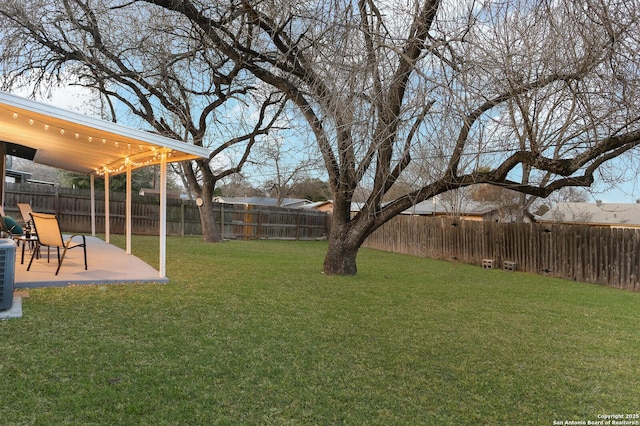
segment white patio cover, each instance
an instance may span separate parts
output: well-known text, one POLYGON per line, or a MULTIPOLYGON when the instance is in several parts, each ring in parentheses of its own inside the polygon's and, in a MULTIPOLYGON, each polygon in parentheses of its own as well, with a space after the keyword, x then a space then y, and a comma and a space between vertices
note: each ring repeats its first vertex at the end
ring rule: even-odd
MULTIPOLYGON (((125 172, 129 173, 133 169, 157 164, 164 165, 169 162, 175 162, 209 157, 211 150, 155 134, 66 110, 11 94, 0 92, 0 141, 21 145, 36 150, 34 162, 62 169, 92 175, 112 175, 125 172)), ((160 277, 164 278, 166 258, 166 167, 161 167, 160 222, 160 277)), ((131 215, 127 213, 127 253, 130 253, 130 223, 131 215)), ((107 227, 107 241, 109 232, 107 227)))

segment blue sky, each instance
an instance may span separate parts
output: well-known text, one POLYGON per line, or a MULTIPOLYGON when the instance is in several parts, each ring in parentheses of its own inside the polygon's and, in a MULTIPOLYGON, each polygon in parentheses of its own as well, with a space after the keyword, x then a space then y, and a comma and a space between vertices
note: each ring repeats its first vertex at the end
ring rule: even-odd
POLYGON ((635 203, 640 197, 640 191, 638 188, 638 182, 636 181, 625 183, 616 187, 616 188, 608 190, 598 190, 598 183, 594 184, 597 186, 593 190, 589 191, 591 199, 590 201, 601 200, 606 203, 635 203))
MULTIPOLYGON (((613 184, 604 182, 601 178, 600 173, 596 175, 596 182, 593 187, 587 189, 589 196, 589 201, 593 202, 600 200, 606 203, 635 203, 637 199, 640 199, 640 176, 637 176, 633 158, 627 158, 617 167, 612 164, 607 166, 612 170, 621 175, 625 175, 625 182, 613 184)), ((68 87, 64 89, 57 90, 52 94, 51 98, 42 100, 44 102, 50 103, 58 107, 70 110, 81 111, 96 100, 83 89, 79 87, 68 87)), ((17 92, 18 95, 26 96, 27 92, 23 93, 17 92)), ((618 177, 613 179, 619 181, 618 177)))

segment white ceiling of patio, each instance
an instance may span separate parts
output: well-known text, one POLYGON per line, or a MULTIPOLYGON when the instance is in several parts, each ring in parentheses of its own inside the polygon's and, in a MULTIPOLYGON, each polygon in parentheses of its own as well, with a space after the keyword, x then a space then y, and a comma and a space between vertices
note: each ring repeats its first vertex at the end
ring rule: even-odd
POLYGON ((133 169, 160 163, 161 153, 166 153, 168 162, 174 162, 208 157, 211 152, 207 149, 144 131, 134 129, 103 120, 94 118, 10 94, 0 92, 0 141, 8 142, 28 147, 36 150, 34 162, 81 173, 101 175, 108 171, 111 175, 126 172, 128 165, 133 169))

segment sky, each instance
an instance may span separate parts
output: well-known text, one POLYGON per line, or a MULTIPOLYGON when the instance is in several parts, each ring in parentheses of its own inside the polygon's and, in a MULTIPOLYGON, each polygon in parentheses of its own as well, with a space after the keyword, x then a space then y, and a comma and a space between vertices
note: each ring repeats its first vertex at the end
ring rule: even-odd
MULTIPOLYGON (((630 167, 620 165, 621 173, 627 172, 627 182, 614 185, 608 184, 597 180, 593 187, 587 189, 589 202, 601 201, 605 203, 635 203, 640 197, 640 176, 633 176, 634 173, 630 167)), ((53 91, 49 99, 41 99, 40 101, 65 109, 82 113, 88 110, 92 101, 91 95, 86 90, 76 86, 58 89, 53 91)), ((15 94, 22 96, 27 96, 28 92, 22 92, 16 91, 15 94)))
POLYGON ((600 200, 605 203, 635 203, 640 197, 640 179, 636 179, 633 181, 619 185, 615 188, 608 190, 598 190, 596 181, 596 188, 590 192, 591 201, 600 200))

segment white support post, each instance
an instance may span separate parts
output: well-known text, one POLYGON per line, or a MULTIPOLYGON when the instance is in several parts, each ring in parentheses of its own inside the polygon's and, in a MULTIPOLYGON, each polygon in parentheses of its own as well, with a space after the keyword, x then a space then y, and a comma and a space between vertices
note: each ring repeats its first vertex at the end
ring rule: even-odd
POLYGON ((108 245, 110 242, 110 195, 109 176, 109 172, 105 170, 104 178, 105 186, 104 190, 105 196, 105 208, 104 206, 105 214, 105 241, 108 245))
POLYGON ((131 163, 127 161, 126 184, 126 203, 125 222, 126 244, 126 254, 131 254, 131 239, 132 217, 132 182, 131 173, 132 175, 131 163))
POLYGON ((159 261, 159 277, 163 279, 166 275, 166 233, 167 211, 167 197, 166 193, 167 189, 166 187, 167 181, 167 155, 164 151, 161 155, 160 174, 160 225, 159 238, 160 242, 159 253, 160 258, 159 261))
POLYGON ((94 238, 96 235, 96 213, 95 190, 95 178, 94 174, 90 174, 90 195, 91 201, 90 199, 91 207, 91 234, 94 238))

